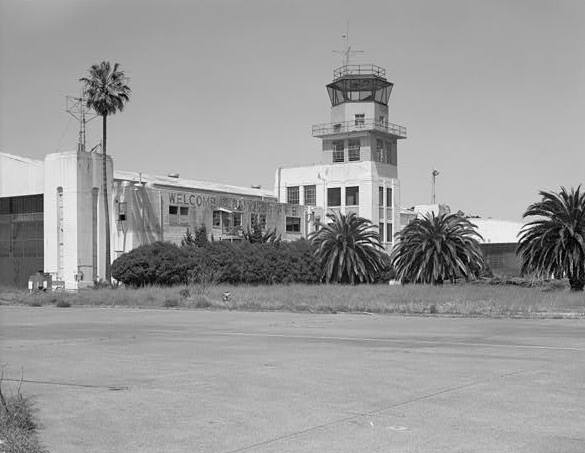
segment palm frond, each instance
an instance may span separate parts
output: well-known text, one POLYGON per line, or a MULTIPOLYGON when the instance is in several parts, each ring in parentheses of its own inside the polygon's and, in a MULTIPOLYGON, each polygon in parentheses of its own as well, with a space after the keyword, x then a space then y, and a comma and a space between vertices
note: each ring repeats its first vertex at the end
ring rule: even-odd
POLYGON ((457 214, 441 214, 435 217, 434 213, 414 220, 403 228, 397 235, 397 242, 391 254, 391 261, 396 271, 398 279, 403 282, 439 284, 447 280, 453 281, 459 277, 470 278, 477 277, 485 267, 483 255, 478 242, 483 237, 476 231, 476 226, 467 219, 457 214))

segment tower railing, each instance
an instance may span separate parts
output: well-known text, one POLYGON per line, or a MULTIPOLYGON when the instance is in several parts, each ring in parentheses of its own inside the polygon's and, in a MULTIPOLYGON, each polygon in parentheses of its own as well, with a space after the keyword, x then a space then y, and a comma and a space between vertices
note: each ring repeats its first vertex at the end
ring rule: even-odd
POLYGON ((378 121, 372 118, 368 118, 358 120, 335 123, 328 123, 313 125, 312 128, 312 137, 320 137, 342 133, 358 132, 362 131, 375 130, 391 134, 399 138, 406 138, 407 134, 407 130, 406 127, 395 124, 385 121, 378 121))
POLYGON ((376 65, 370 64, 364 64, 360 65, 346 65, 339 67, 334 70, 334 80, 344 76, 353 75, 372 75, 384 78, 386 74, 386 70, 383 68, 376 65))

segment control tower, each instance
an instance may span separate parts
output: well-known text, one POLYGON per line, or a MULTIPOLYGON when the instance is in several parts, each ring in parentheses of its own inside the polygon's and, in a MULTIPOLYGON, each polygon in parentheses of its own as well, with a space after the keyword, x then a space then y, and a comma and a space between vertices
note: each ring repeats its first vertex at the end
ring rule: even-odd
POLYGON ((345 214, 353 212, 370 220, 379 227, 382 241, 389 250, 392 246, 394 234, 400 229, 400 209, 397 141, 406 138, 406 128, 389 122, 389 100, 394 85, 387 78, 385 69, 372 64, 364 65, 346 64, 334 70, 332 82, 326 86, 331 104, 330 122, 312 126, 312 135, 322 141, 321 164, 303 167, 277 169, 276 192, 282 202, 295 202, 314 206, 324 214, 339 209, 345 214))

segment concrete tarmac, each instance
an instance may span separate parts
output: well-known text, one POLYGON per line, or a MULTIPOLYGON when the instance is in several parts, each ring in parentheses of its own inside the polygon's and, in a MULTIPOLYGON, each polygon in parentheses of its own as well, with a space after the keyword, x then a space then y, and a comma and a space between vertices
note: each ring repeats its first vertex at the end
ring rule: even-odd
POLYGON ((266 313, 91 308, 1 307, 0 312, 0 360, 5 366, 5 384, 14 389, 24 369, 23 393, 34 397, 42 424, 41 438, 52 453, 155 452, 283 453, 294 452, 468 452, 585 453, 585 320, 512 320, 382 316, 373 315, 266 313))

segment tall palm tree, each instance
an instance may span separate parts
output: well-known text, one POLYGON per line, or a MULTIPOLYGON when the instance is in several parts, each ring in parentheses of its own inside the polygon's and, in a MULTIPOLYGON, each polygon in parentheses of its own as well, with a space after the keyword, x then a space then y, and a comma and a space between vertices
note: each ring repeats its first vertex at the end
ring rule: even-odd
POLYGON ((112 66, 110 62, 102 61, 101 63, 92 65, 89 70, 89 76, 80 79, 84 86, 84 91, 87 101, 87 107, 93 109, 102 119, 102 143, 103 163, 102 167, 103 179, 103 195, 105 219, 105 245, 106 273, 105 278, 107 282, 111 284, 111 264, 109 207, 107 180, 107 162, 106 158, 107 140, 107 117, 123 110, 125 103, 129 101, 131 90, 127 84, 129 79, 116 63, 112 66))
POLYGON ((539 192, 542 197, 541 201, 531 204, 524 214, 523 218, 535 216, 536 219, 524 225, 520 233, 519 245, 517 251, 522 261, 522 272, 546 277, 555 276, 566 276, 569 280, 571 289, 575 291, 582 291, 585 286, 585 192, 581 192, 581 185, 576 190, 572 188, 570 192, 562 186, 559 193, 543 191, 539 192))
POLYGON ((323 224, 320 229, 312 233, 309 237, 315 247, 315 253, 320 262, 322 271, 322 279, 327 282, 346 283, 354 284, 374 281, 378 273, 384 269, 384 263, 382 258, 384 251, 383 247, 380 243, 378 232, 371 222, 352 213, 346 215, 337 212, 326 215, 332 222, 323 224))
POLYGON ((402 282, 442 284, 446 280, 454 282, 457 277, 469 278, 478 276, 485 266, 483 254, 480 248, 478 239, 482 239, 481 235, 475 230, 476 226, 463 216, 456 214, 441 214, 437 216, 433 213, 414 220, 403 228, 397 235, 397 243, 391 252, 391 261, 398 279, 402 282))

